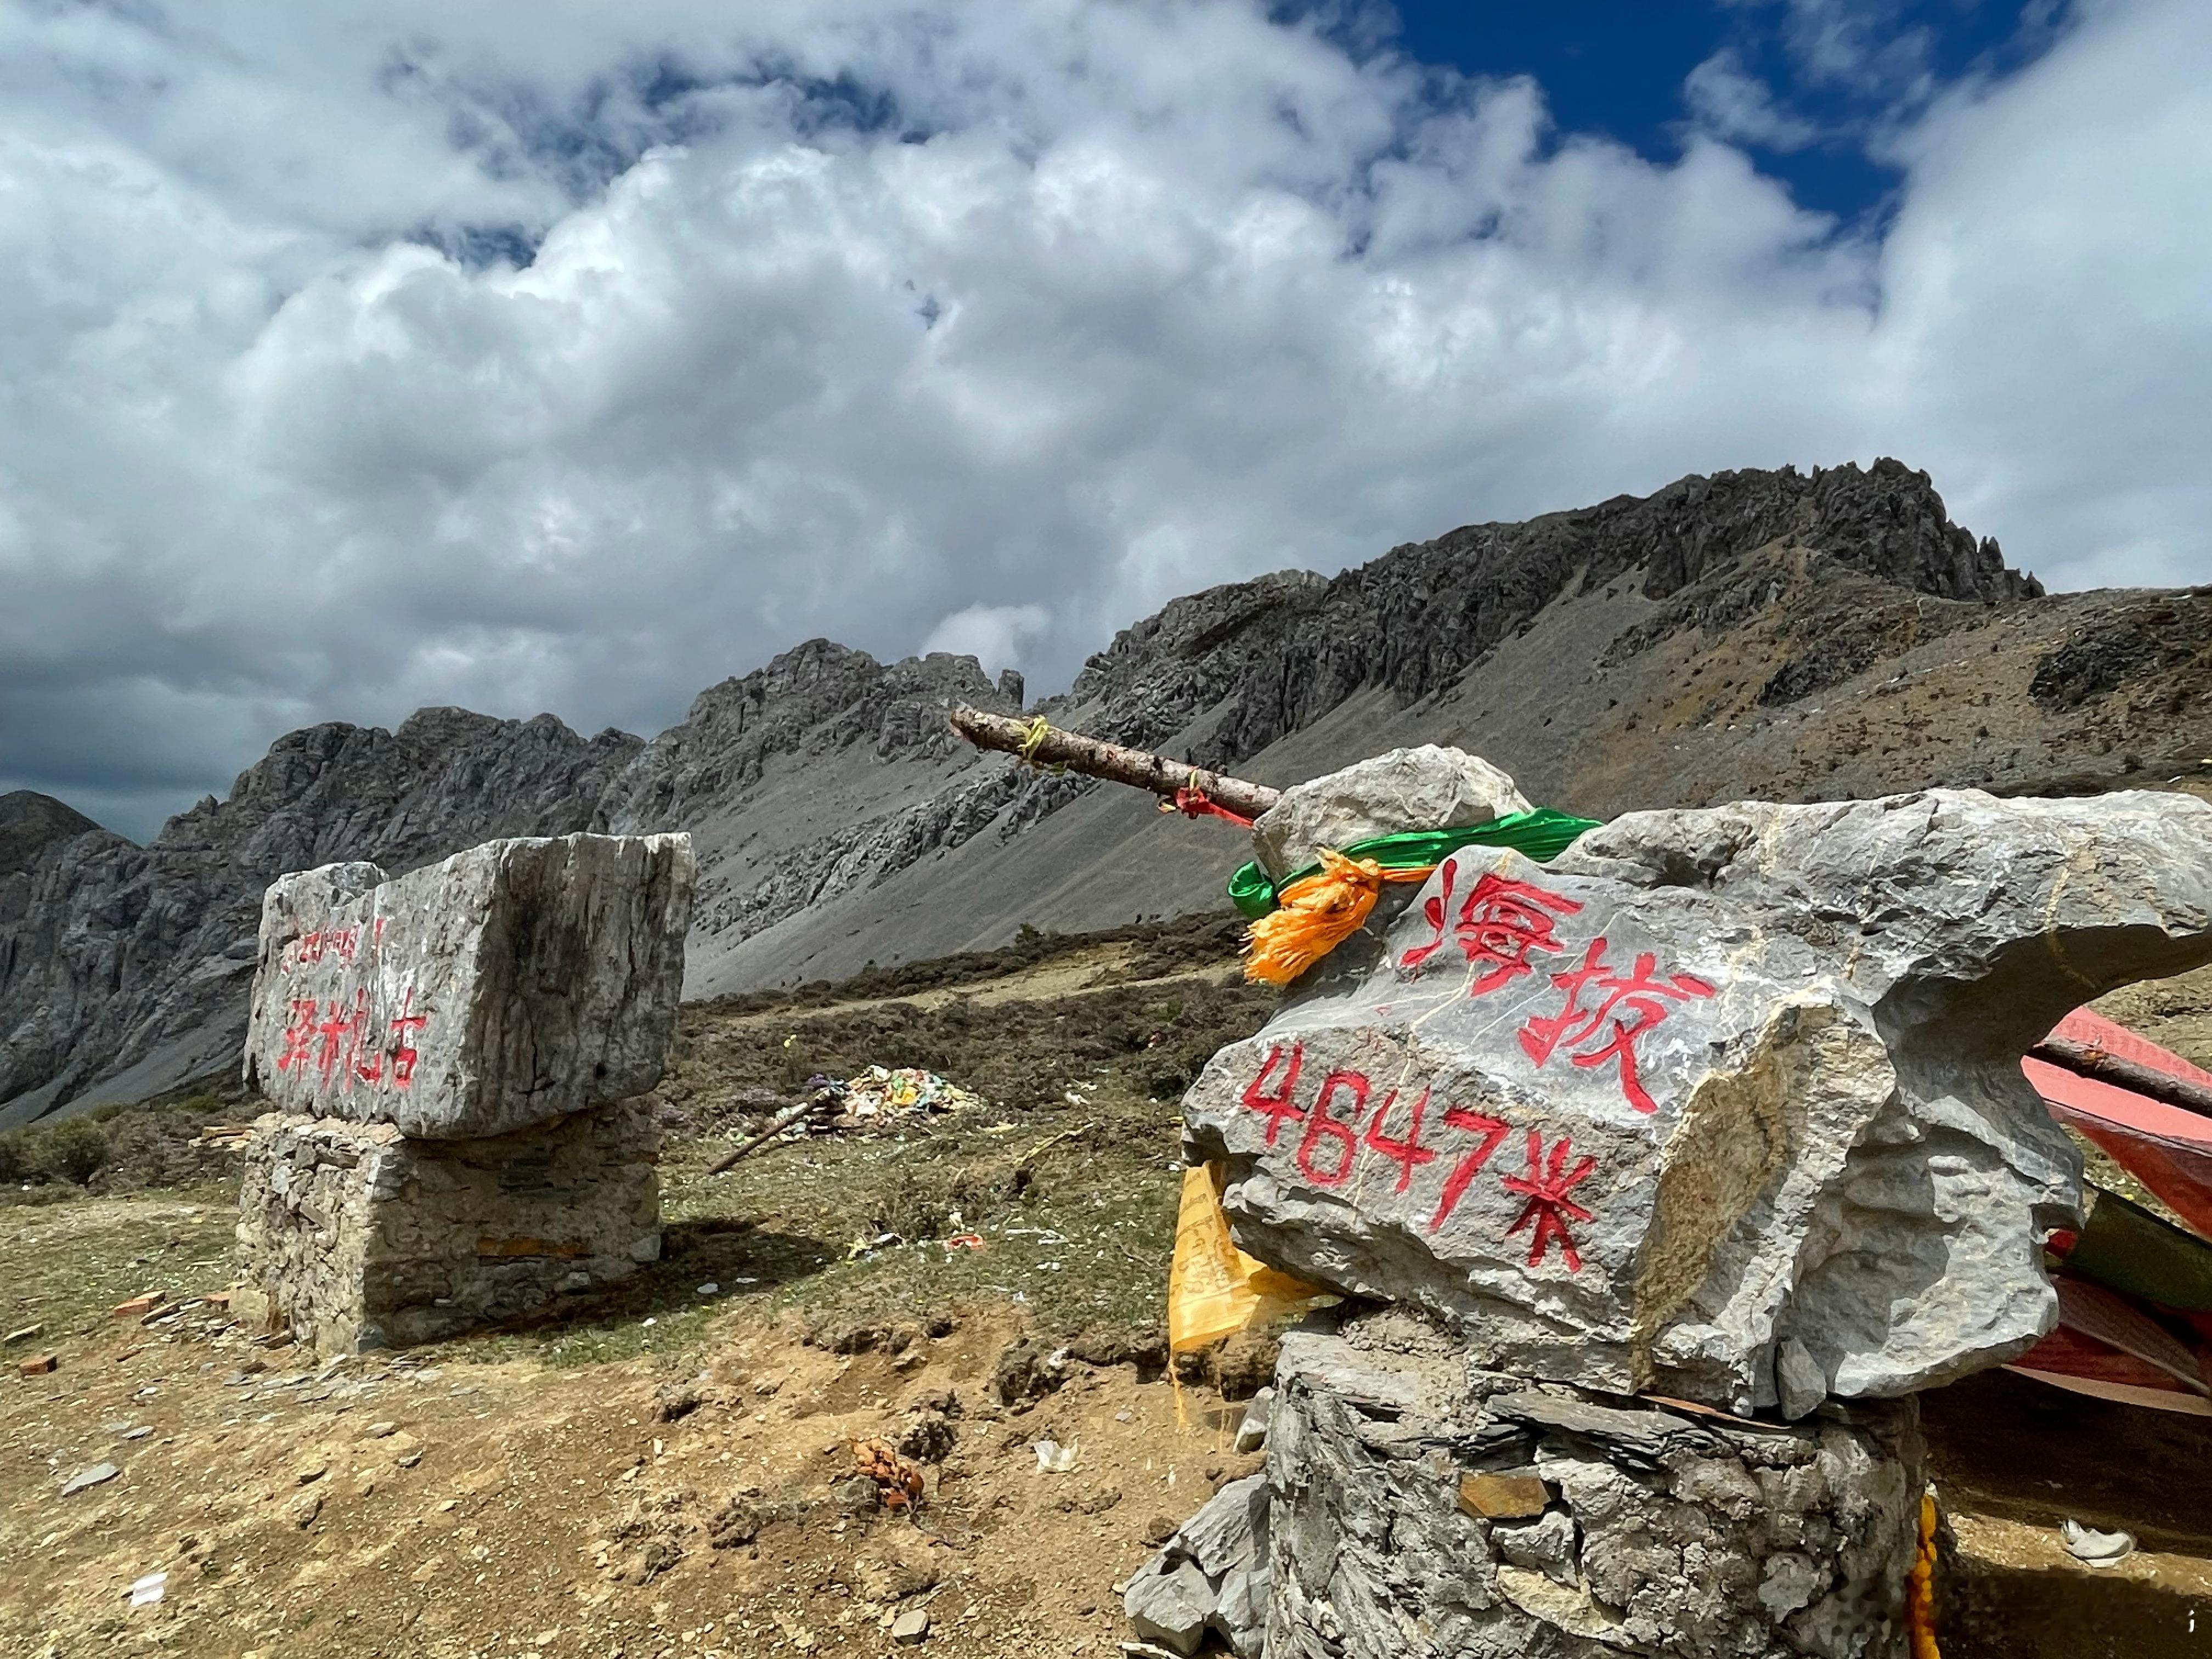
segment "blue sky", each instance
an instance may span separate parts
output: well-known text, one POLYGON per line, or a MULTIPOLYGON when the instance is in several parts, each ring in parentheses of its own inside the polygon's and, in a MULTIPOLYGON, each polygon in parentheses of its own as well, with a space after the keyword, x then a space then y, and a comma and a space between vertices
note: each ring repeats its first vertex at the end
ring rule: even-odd
POLYGON ((1956 518, 2055 587, 2212 581, 2212 5, 2200 0, 1817 0, 1378 7, 1364 0, 198 0, 0 6, 0 770, 142 838, 301 724, 391 724, 434 702, 654 732, 703 687, 817 635, 878 653, 963 650, 1054 690, 1116 630, 1180 593, 1291 565, 1330 571, 1455 527, 1654 489, 1687 472, 1897 457, 1930 472, 1956 518))
POLYGON ((1769 89, 1791 129, 1736 140, 1803 206, 1857 221, 1893 205, 1904 168, 1880 154, 1886 125, 1933 91, 1971 77, 1999 79, 2015 73, 2048 49, 2058 34, 2060 9, 1997 0, 1862 0, 1845 5, 1790 5, 1784 0, 1564 0, 1533 4, 1410 0, 1397 6, 1396 44, 1412 57, 1477 76, 1530 76, 1542 88, 1561 132, 1607 135, 1656 160, 1678 158, 1696 113, 1686 87, 1700 66, 1724 53, 1769 89))

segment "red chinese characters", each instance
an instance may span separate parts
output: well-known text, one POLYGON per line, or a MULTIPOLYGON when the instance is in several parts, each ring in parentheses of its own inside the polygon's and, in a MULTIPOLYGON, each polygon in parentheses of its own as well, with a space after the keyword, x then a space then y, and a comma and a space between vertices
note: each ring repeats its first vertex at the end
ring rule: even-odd
POLYGON ((1597 1158, 1586 1155, 1570 1170, 1565 1164, 1571 1152, 1571 1138, 1562 1136, 1545 1156, 1543 1133, 1532 1127, 1527 1134, 1528 1174, 1504 1177, 1501 1183, 1506 1190, 1527 1197, 1528 1203, 1508 1231, 1509 1237, 1534 1224, 1527 1265, 1540 1266, 1552 1241, 1559 1242, 1562 1258, 1571 1271, 1579 1272, 1583 1261, 1568 1224, 1569 1219, 1587 1223, 1594 1218, 1593 1213, 1567 1195, 1596 1170, 1597 1158))
POLYGON ((1656 1103, 1640 1082, 1635 1042, 1668 1017, 1670 1003, 1714 996, 1714 986, 1686 972, 1658 977, 1653 952, 1639 952, 1625 977, 1606 964, 1608 941, 1601 936, 1589 942, 1581 968, 1552 976, 1553 985, 1567 994, 1559 1014, 1531 1018, 1519 1033, 1520 1047, 1540 1068, 1560 1048, 1567 1049, 1572 1065, 1589 1069, 1616 1062, 1622 1092, 1632 1109, 1644 1115, 1656 1111, 1656 1103), (1583 1004, 1585 992, 1593 999, 1589 1006, 1583 1004))
POLYGON ((1579 912, 1582 903, 1530 884, 1484 872, 1468 895, 1455 918, 1449 915, 1459 870, 1455 860, 1447 860, 1441 867, 1441 891, 1424 902, 1424 915, 1435 931, 1434 939, 1402 954, 1400 967, 1416 970, 1450 937, 1475 971, 1468 994, 1483 995, 1532 970, 1531 955, 1537 952, 1557 954, 1565 950, 1554 933, 1558 918, 1579 912))
MULTIPOLYGON (((1291 1158, 1303 1178, 1325 1190, 1340 1188, 1351 1182, 1358 1168, 1382 1164, 1392 1195, 1407 1194, 1421 1172, 1449 1152, 1456 1153, 1446 1169, 1426 1230, 1435 1234, 1450 1219, 1510 1131, 1504 1120, 1467 1107, 1446 1103, 1441 1122, 1457 1137, 1441 1148, 1424 1141, 1433 1100, 1426 1087, 1407 1101, 1397 1089, 1387 1091, 1370 1106, 1374 1087, 1366 1074, 1338 1067, 1323 1076, 1310 1107, 1300 1107, 1296 1097, 1304 1060, 1303 1044, 1273 1045, 1240 1097, 1241 1105, 1267 1120, 1266 1146, 1282 1145, 1286 1123, 1301 1127, 1291 1158)), ((1550 1171, 1559 1185, 1538 1194, 1520 1177, 1504 1178, 1504 1189, 1530 1196, 1530 1206, 1508 1233, 1535 1222, 1538 1235, 1529 1265, 1540 1265, 1551 1242, 1561 1243, 1561 1258, 1572 1271, 1580 1271, 1581 1257, 1565 1222, 1589 1219, 1589 1212, 1564 1195, 1595 1170, 1596 1159, 1587 1158, 1571 1172, 1550 1171)), ((1544 1168, 1531 1163, 1535 1176, 1544 1176, 1544 1168)))
POLYGON ((294 999, 288 1004, 288 1020, 276 1066, 279 1071, 314 1071, 324 1085, 336 1084, 349 1093, 357 1083, 377 1086, 388 1080, 402 1091, 410 1087, 419 1054, 409 1040, 428 1024, 428 1016, 413 1012, 411 988, 407 993, 401 1016, 385 1023, 391 1035, 385 1042, 364 1041, 375 1025, 368 1014, 367 990, 357 988, 350 1008, 338 1000, 294 999))
MULTIPOLYGON (((1641 1115, 1656 1111, 1656 1103, 1641 1079, 1637 1047, 1638 1040, 1665 1020, 1674 1003, 1715 995, 1714 986, 1690 973, 1658 974, 1654 952, 1638 952, 1626 975, 1607 964, 1608 940, 1602 935, 1585 942, 1581 967, 1548 975, 1553 987, 1566 994, 1557 1012, 1532 1015, 1517 1033, 1520 1047, 1540 1069, 1561 1048, 1579 1068, 1613 1065, 1627 1105, 1641 1115)), ((1474 970, 1468 989, 1473 998, 1491 994, 1533 970, 1536 956, 1563 954, 1571 948, 1557 936, 1558 923, 1583 909, 1582 902, 1528 882, 1485 872, 1453 914, 1452 904, 1459 874, 1456 860, 1448 859, 1440 868, 1440 890, 1423 905, 1434 937, 1400 956, 1401 969, 1416 972, 1449 940, 1456 944, 1474 970)))
POLYGON ((410 1087, 414 1070, 419 1057, 417 1050, 410 1044, 409 1039, 428 1024, 428 1015, 415 1014, 412 1010, 412 991, 410 987, 405 995, 401 1016, 391 1021, 390 1025, 395 1039, 389 1048, 392 1062, 391 1073, 393 1085, 403 1090, 410 1087))
POLYGON ((311 1064, 319 1004, 314 999, 292 999, 288 1005, 288 1024, 283 1035, 284 1045, 276 1063, 279 1071, 288 1071, 311 1064))
MULTIPOLYGON (((288 974, 301 967, 318 964, 329 956, 349 965, 356 958, 362 943, 362 929, 358 926, 313 931, 285 945, 279 968, 288 974)), ((381 943, 386 919, 375 917, 369 940, 372 951, 381 943)))

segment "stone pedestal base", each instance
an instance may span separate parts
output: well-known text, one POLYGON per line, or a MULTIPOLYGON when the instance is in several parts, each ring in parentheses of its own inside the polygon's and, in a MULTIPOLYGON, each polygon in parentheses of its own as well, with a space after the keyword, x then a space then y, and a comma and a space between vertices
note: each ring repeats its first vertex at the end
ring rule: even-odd
POLYGON ((1285 1340, 1269 1434, 1272 1525, 1268 1659, 1617 1659, 1634 1656, 1821 1656, 1823 1659, 1905 1659, 1905 1599, 1923 1477, 1915 1401, 1824 1407, 1799 1424, 1764 1427, 1470 1370, 1452 1343, 1401 1311, 1353 1320, 1340 1333, 1295 1332, 1285 1340))
POLYGON ((409 1139, 392 1126, 272 1114, 258 1118, 247 1151, 237 1235, 241 1276, 232 1305, 243 1319, 282 1330, 324 1353, 425 1342, 538 1307, 561 1293, 626 1277, 659 1255, 658 1125, 653 1097, 640 1096, 507 1135, 463 1140, 409 1139))

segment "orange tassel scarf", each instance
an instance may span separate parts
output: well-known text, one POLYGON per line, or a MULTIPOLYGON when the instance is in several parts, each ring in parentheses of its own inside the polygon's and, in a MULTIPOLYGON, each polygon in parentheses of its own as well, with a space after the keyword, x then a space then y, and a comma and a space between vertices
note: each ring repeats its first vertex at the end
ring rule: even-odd
POLYGON ((1436 866, 1387 869, 1372 859, 1354 859, 1323 847, 1318 850, 1321 871, 1282 891, 1278 908, 1252 922, 1246 933, 1244 974, 1248 981, 1288 986, 1364 924, 1376 903, 1383 883, 1419 883, 1425 880, 1436 866))

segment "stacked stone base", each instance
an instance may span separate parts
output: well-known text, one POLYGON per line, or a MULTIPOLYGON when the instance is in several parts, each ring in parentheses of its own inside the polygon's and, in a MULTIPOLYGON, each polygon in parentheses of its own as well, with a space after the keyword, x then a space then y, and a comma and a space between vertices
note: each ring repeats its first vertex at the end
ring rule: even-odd
POLYGON ((447 1140, 410 1139, 392 1126, 270 1113, 257 1120, 246 1156, 237 1232, 242 1278, 232 1302, 240 1316, 330 1354, 423 1342, 538 1309, 562 1294, 625 1278, 659 1255, 659 1126, 654 1099, 639 1096, 502 1136, 447 1140))
POLYGON ((1905 1595, 1923 1480, 1916 1401, 1824 1407, 1799 1424, 1766 1427, 1471 1370, 1451 1341, 1393 1310, 1285 1339, 1269 1433, 1272 1528, 1267 1659, 1621 1659, 1621 1656, 1820 1656, 1821 1659, 1906 1659, 1905 1595))

